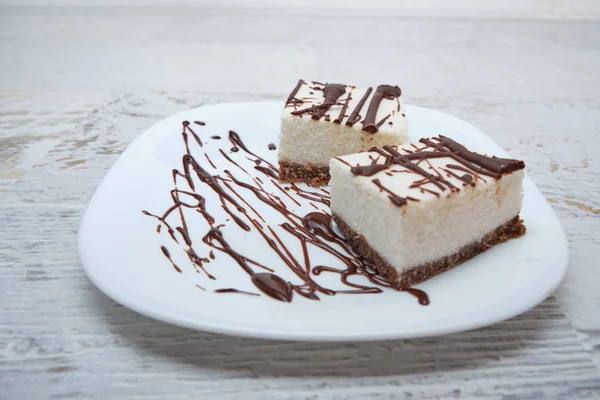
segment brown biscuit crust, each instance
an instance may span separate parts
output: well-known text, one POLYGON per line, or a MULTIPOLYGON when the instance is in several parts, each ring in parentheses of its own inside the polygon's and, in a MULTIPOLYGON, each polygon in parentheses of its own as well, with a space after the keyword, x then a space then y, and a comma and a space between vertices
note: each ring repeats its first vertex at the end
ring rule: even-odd
POLYGON ((329 165, 315 165, 311 164, 305 165, 283 161, 279 161, 279 182, 300 183, 306 183, 312 186, 319 186, 328 185, 330 178, 329 169, 329 165))
POLYGON ((526 232, 526 227, 518 215, 484 236, 481 241, 476 242, 466 245, 453 254, 440 259, 410 268, 400 273, 372 248, 368 243, 365 237, 355 232, 338 216, 333 214, 334 219, 338 226, 357 254, 371 261, 376 269, 388 278, 394 288, 399 289, 407 288, 422 282, 454 267, 466 261, 487 250, 494 245, 505 242, 511 239, 523 236, 526 232))

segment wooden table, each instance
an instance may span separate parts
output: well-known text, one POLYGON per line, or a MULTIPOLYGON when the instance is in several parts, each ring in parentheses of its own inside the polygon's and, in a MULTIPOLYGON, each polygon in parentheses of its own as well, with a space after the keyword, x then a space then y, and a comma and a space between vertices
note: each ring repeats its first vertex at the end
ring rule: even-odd
POLYGON ((555 399, 600 398, 600 25, 599 21, 405 17, 393 13, 327 12, 274 10, 267 12, 189 8, 0 8, 0 399, 74 398, 135 399, 229 398, 234 399, 305 398, 368 398, 555 399), (400 82, 409 103, 440 109, 476 124, 517 157, 527 160, 527 171, 551 203, 567 232, 571 254, 569 270, 560 288, 539 306, 517 318, 477 331, 430 339, 352 344, 317 344, 242 339, 192 331, 151 320, 123 307, 101 294, 84 275, 77 255, 76 234, 84 208, 101 179, 130 141, 153 123, 173 113, 208 103, 283 99, 298 77, 355 83, 400 82))

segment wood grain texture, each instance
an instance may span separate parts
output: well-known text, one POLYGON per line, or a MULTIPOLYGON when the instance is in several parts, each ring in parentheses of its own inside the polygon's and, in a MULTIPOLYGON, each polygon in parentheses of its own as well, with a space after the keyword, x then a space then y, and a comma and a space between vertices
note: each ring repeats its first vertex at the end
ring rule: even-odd
POLYGON ((320 39, 328 33, 327 15, 273 17, 142 10, 133 18, 126 10, 57 10, 4 8, 0 13, 0 160, 0 399, 84 398, 138 399, 229 398, 233 399, 330 398, 592 399, 600 396, 600 272, 597 267, 600 245, 600 102, 597 97, 600 86, 600 26, 598 22, 534 21, 449 19, 445 20, 344 17, 354 27, 336 47, 320 39), (93 287, 80 268, 75 239, 81 215, 100 180, 128 143, 150 125, 170 114, 200 105, 229 101, 280 100, 299 76, 354 82, 400 82, 411 103, 441 109, 475 124, 527 164, 527 172, 553 205, 567 233, 571 252, 568 276, 554 295, 529 313, 489 328, 438 338, 358 344, 313 344, 242 339, 208 334, 171 326, 141 316, 111 301, 93 287), (342 71, 335 69, 348 54, 355 54, 342 71), (386 63, 373 63, 372 59, 385 58, 386 63))

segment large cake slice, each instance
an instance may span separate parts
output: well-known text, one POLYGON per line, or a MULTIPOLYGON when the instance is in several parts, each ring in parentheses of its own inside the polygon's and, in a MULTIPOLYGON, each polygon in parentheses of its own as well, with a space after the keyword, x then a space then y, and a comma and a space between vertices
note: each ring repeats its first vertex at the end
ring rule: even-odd
POLYGON ((405 143, 407 139, 407 124, 401 100, 401 89, 397 86, 381 85, 374 89, 370 87, 363 89, 353 86, 300 80, 289 96, 282 114, 279 152, 280 180, 284 182, 304 182, 314 185, 326 185, 329 180, 329 160, 334 157, 367 150, 372 147, 379 147, 405 143))
POLYGON ((522 183, 525 165, 522 161, 486 156, 472 152, 462 145, 444 136, 430 139, 421 139, 419 143, 405 146, 390 146, 332 159, 330 163, 331 179, 331 209, 336 222, 357 253, 371 261, 379 271, 386 275, 397 289, 404 288, 421 282, 469 259, 497 244, 523 235, 526 229, 519 216, 522 204, 522 183))

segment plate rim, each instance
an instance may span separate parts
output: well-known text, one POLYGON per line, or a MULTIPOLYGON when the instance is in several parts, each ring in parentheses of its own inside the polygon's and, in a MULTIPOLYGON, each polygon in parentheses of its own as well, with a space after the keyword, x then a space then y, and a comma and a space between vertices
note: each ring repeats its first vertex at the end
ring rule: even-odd
MULTIPOLYGON (((205 323, 198 319, 190 318, 193 314, 188 311, 159 302, 139 292, 130 292, 92 259, 87 255, 84 232, 90 218, 90 209, 97 194, 106 181, 111 172, 143 136, 157 125, 168 119, 180 117, 193 111, 218 107, 245 106, 274 106, 280 102, 263 101, 259 102, 226 102, 206 105, 182 111, 159 120, 140 133, 126 148, 106 173, 90 199, 80 223, 77 236, 77 243, 80 260, 85 273, 95 286, 108 297, 134 311, 153 319, 195 330, 241 337, 276 340, 285 340, 323 342, 373 341, 407 339, 436 336, 472 330, 510 319, 531 309, 540 303, 553 293, 562 281, 568 268, 569 250, 565 232, 556 214, 534 183, 526 176, 523 185, 530 185, 532 190, 545 202, 557 223, 562 248, 557 251, 560 255, 553 262, 553 278, 544 291, 512 308, 504 308, 502 312, 494 312, 493 317, 481 318, 471 322, 460 319, 461 323, 427 327, 408 327, 401 330, 397 328, 368 333, 347 331, 343 334, 337 333, 317 332, 273 331, 268 328, 258 328, 251 326, 236 326, 213 319, 205 323), (171 314, 169 310, 176 310, 171 314)), ((435 109, 413 105, 407 105, 407 114, 412 109, 420 109, 427 112, 431 112, 442 118, 452 120, 456 123, 462 124, 477 133, 477 139, 494 145, 501 148, 494 140, 472 124, 457 117, 435 109)))

